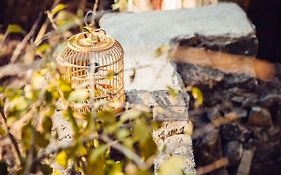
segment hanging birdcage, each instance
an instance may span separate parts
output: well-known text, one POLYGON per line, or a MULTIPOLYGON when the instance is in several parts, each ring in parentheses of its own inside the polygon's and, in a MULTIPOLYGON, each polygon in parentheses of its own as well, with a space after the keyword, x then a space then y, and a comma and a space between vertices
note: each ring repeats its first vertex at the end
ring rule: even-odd
MULTIPOLYGON (((94 96, 92 98, 96 101, 100 100, 113 101, 124 103, 125 99, 124 88, 124 52, 122 47, 118 41, 107 35, 105 31, 101 29, 94 29, 90 27, 86 27, 87 31, 73 36, 68 40, 67 46, 56 58, 59 71, 64 79, 69 80, 74 88, 83 88, 93 92, 94 96)), ((88 100, 79 105, 80 110, 89 109, 90 103, 88 100)))

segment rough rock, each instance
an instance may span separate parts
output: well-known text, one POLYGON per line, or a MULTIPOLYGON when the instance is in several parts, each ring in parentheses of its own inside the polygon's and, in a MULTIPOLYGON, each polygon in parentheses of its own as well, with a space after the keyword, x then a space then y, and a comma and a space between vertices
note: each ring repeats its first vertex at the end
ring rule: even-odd
POLYGON ((237 165, 237 162, 238 164, 242 156, 243 151, 243 147, 241 143, 237 141, 229 141, 231 142, 227 142, 224 147, 224 155, 228 158, 229 164, 229 166, 233 166, 237 165))
POLYGON ((270 111, 269 112, 266 108, 256 107, 252 107, 252 108, 249 118, 248 123, 255 126, 266 127, 270 127, 272 125, 272 121, 270 111))
POLYGON ((179 44, 184 43, 185 39, 197 35, 204 36, 204 40, 211 47, 216 47, 220 49, 221 45, 230 50, 239 50, 239 53, 255 55, 257 47, 257 42, 253 25, 249 21, 244 11, 237 5, 233 3, 220 3, 217 5, 209 6, 192 9, 186 9, 166 11, 156 11, 140 13, 134 13, 106 14, 100 21, 100 25, 107 33, 115 38, 121 43, 124 48, 125 54, 125 83, 125 89, 150 90, 159 90, 166 89, 167 86, 177 87, 181 86, 177 78, 173 78, 177 74, 174 70, 174 67, 170 64, 168 60, 163 57, 155 59, 154 56, 155 50, 164 44, 174 43, 179 44), (130 76, 132 73, 132 67, 143 67, 137 70, 134 81, 130 84, 130 76), (242 43, 247 45, 241 47, 242 43), (215 43, 216 41, 221 43, 215 43))
POLYGON ((195 168, 194 170, 195 165, 193 157, 192 148, 192 144, 191 137, 183 134, 178 134, 180 135, 175 135, 168 137, 163 141, 163 140, 156 142, 158 146, 160 153, 154 160, 155 170, 159 169, 159 168, 164 161, 168 159, 172 156, 179 156, 183 158, 184 162, 184 170, 183 170, 185 174, 195 174, 195 168))
POLYGON ((184 121, 188 121, 188 108, 189 96, 184 92, 179 92, 179 94, 175 97, 169 95, 168 91, 162 90, 157 90, 152 92, 141 90, 137 91, 137 90, 126 91, 126 100, 129 105, 129 107, 133 108, 137 108, 147 110, 154 113, 153 114, 154 120, 163 121, 177 121, 181 120, 184 121))

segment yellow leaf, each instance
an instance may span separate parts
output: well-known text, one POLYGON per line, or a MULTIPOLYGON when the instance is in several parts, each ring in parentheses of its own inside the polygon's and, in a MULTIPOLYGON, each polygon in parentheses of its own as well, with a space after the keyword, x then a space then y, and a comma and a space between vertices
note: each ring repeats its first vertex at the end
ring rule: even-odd
POLYGON ((142 114, 142 112, 138 110, 134 109, 130 109, 130 110, 125 111, 122 115, 120 119, 120 123, 121 121, 122 123, 128 120, 132 120, 137 118, 141 116, 142 114))
POLYGON ((68 101, 73 102, 82 102, 86 100, 89 96, 89 92, 85 89, 78 89, 76 90, 71 92, 68 98, 68 101))
POLYGON ((21 26, 20 26, 16 24, 9 24, 6 31, 8 33, 24 33, 24 31, 21 26))
POLYGON ((78 150, 78 154, 81 156, 85 156, 87 153, 87 149, 83 146, 79 146, 78 150))
POLYGON ((47 44, 43 44, 39 46, 36 50, 36 52, 43 53, 49 49, 51 47, 47 44))
POLYGON ((159 170, 159 175, 182 175, 183 173, 184 165, 184 161, 182 157, 176 156, 174 157, 172 157, 165 161, 161 166, 159 170))
POLYGON ((54 7, 52 11, 51 12, 51 13, 53 16, 62 10, 66 7, 64 4, 59 4, 55 7, 54 7))
POLYGON ((45 79, 43 75, 42 74, 38 72, 34 72, 32 75, 31 84, 34 88, 38 89, 42 88, 45 83, 45 79))
POLYGON ((168 91, 169 95, 170 95, 174 98, 178 96, 179 92, 178 90, 172 87, 168 87, 168 91))
POLYGON ((58 170, 54 169, 53 173, 51 174, 54 175, 61 175, 61 172, 58 170))
POLYGON ((17 97, 10 101, 9 105, 9 109, 12 110, 21 111, 27 108, 28 106, 28 101, 22 96, 18 96, 20 97, 17 97))
POLYGON ((115 74, 113 70, 108 70, 107 72, 106 79, 111 80, 113 80, 115 74))
POLYGON ((65 151, 60 152, 58 155, 57 155, 55 160, 57 164, 58 164, 63 167, 66 167, 67 165, 67 155, 65 151))
POLYGON ((0 136, 5 136, 7 133, 5 129, 0 126, 0 136))
POLYGON ((104 155, 106 150, 107 150, 107 146, 106 145, 102 145, 102 146, 96 148, 91 152, 89 157, 89 161, 91 164, 99 160, 100 157, 104 155))
POLYGON ((156 49, 154 53, 154 56, 157 58, 167 53, 168 53, 169 47, 168 45, 162 45, 156 49))
POLYGON ((200 89, 196 87, 192 87, 191 92, 194 99, 196 99, 195 106, 196 108, 202 105, 203 103, 203 98, 204 100, 203 95, 203 94, 201 90, 200 89))

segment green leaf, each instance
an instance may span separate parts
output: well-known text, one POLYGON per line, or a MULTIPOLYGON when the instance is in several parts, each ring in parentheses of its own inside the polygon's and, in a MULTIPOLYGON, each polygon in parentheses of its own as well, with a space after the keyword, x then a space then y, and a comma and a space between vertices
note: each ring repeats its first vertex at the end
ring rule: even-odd
POLYGON ((92 164, 96 162, 96 160, 97 162, 99 158, 104 155, 108 147, 106 145, 102 145, 102 146, 95 148, 90 154, 89 158, 89 162, 92 164))
POLYGON ((43 53, 47 51, 50 47, 48 44, 43 44, 39 46, 36 50, 36 52, 38 52, 43 53))
POLYGON ((64 4, 58 4, 57 6, 52 9, 51 13, 53 16, 62 10, 66 7, 64 4))
POLYGON ((71 85, 69 81, 63 80, 59 80, 59 88, 63 93, 64 98, 67 99, 72 91, 73 89, 72 90, 71 85))
POLYGON ((113 80, 115 73, 113 70, 108 70, 106 75, 106 79, 111 80, 113 80))
POLYGON ((37 146, 44 148, 49 144, 49 139, 47 139, 44 135, 39 132, 35 130, 35 141, 37 146))
POLYGON ((102 111, 98 111, 97 115, 97 119, 98 118, 105 122, 106 123, 112 124, 116 122, 116 118, 113 112, 114 111, 108 110, 100 110, 102 111))
POLYGON ((1 127, 3 126, 0 125, 0 136, 6 136, 7 133, 5 129, 1 127))
POLYGON ((178 156, 173 156, 175 157, 172 157, 165 161, 160 167, 159 171, 159 175, 181 175, 185 174, 183 172, 184 166, 184 162, 183 158, 178 156))
POLYGON ((20 26, 16 24, 9 24, 6 31, 8 33, 24 33, 24 31, 21 26, 20 26))
POLYGON ((122 115, 120 119, 120 123, 121 121, 122 123, 128 120, 132 120, 140 117, 143 113, 142 111, 134 109, 130 109, 130 110, 125 111, 122 115))
POLYGON ((42 171, 44 175, 49 175, 53 173, 53 168, 46 164, 44 164, 40 163, 39 166, 40 170, 42 171))
POLYGON ((168 87, 168 91, 169 95, 170 95, 174 98, 176 98, 178 96, 179 92, 178 90, 172 87, 168 87))
POLYGON ((118 2, 114 3, 112 6, 112 10, 115 11, 113 10, 118 10, 120 7, 120 3, 118 2))
POLYGON ((144 159, 145 160, 149 159, 149 158, 157 153, 157 146, 152 137, 150 133, 149 135, 145 142, 144 143, 140 143, 141 153, 141 154, 144 159))
POLYGON ((50 133, 52 128, 52 121, 50 117, 45 117, 45 121, 44 119, 42 126, 45 132, 46 132, 50 133))
POLYGON ((169 47, 168 45, 163 45, 165 44, 162 45, 156 49, 154 53, 154 57, 157 58, 167 53, 168 53, 169 47))
POLYGON ((116 162, 110 161, 112 162, 108 163, 108 160, 107 163, 108 164, 110 164, 110 173, 109 171, 108 175, 124 175, 124 173, 122 171, 122 164, 120 162, 116 162))
POLYGON ((83 156, 87 155, 87 150, 83 145, 79 145, 78 149, 77 150, 77 154, 78 152, 79 156, 83 156))
POLYGON ((86 100, 89 96, 89 92, 85 89, 78 89, 76 90, 71 92, 68 98, 68 101, 71 102, 82 102, 86 100))
POLYGON ((135 138, 139 140, 141 144, 144 144, 149 137, 150 134, 146 125, 146 123, 141 120, 138 120, 135 125, 133 129, 133 134, 135 138))
POLYGON ((28 107, 28 103, 27 99, 26 99, 22 96, 18 96, 20 97, 15 97, 14 99, 10 101, 9 106, 9 108, 12 112, 13 110, 16 111, 21 111, 27 108, 28 107))
POLYGON ((129 130, 125 129, 119 128, 117 132, 116 133, 117 138, 120 140, 124 138, 129 136, 130 134, 129 130))
POLYGON ((55 160, 57 164, 65 168, 66 168, 67 164, 68 157, 65 151, 61 151, 56 157, 55 160))
POLYGON ((46 82, 46 80, 44 76, 41 72, 37 71, 32 74, 31 83, 32 87, 34 87, 36 89, 41 89, 46 82))
POLYGON ((27 150, 32 146, 33 134, 33 129, 31 125, 29 124, 28 124, 24 126, 21 131, 22 132, 21 135, 23 145, 25 150, 27 150))

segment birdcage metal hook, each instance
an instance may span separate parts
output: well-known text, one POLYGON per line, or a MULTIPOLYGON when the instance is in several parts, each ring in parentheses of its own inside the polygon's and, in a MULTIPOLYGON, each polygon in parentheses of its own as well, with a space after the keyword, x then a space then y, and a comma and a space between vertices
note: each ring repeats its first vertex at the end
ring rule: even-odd
POLYGON ((93 27, 95 23, 96 17, 96 13, 94 11, 90 10, 91 11, 88 11, 84 17, 84 22, 85 26, 89 26, 93 27))

